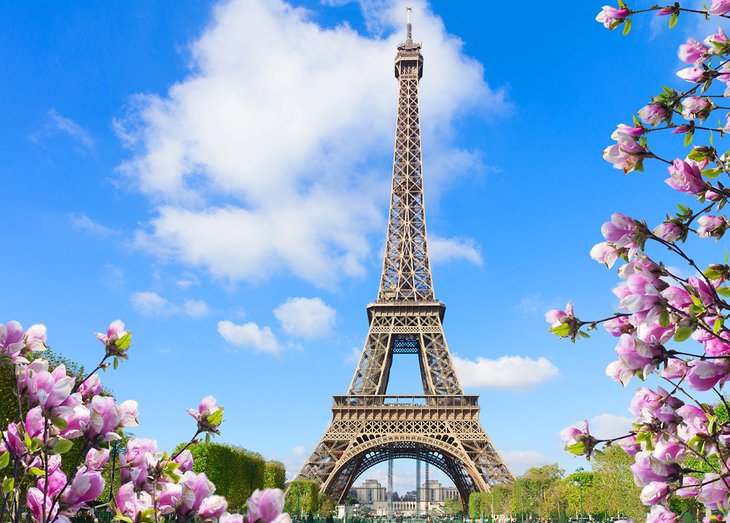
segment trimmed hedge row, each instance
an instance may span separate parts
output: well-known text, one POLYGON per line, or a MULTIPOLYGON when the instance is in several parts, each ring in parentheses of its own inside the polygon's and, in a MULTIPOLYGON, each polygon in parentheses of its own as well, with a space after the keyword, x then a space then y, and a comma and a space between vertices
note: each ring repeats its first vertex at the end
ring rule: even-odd
POLYGON ((261 455, 240 447, 225 444, 211 443, 200 443, 189 447, 194 459, 193 471, 197 473, 204 472, 210 481, 216 485, 216 493, 227 498, 230 510, 239 510, 243 508, 247 499, 256 489, 273 488, 285 488, 285 469, 282 463, 275 461, 266 462, 261 455))
POLYGON ((278 488, 283 490, 285 488, 286 472, 284 464, 278 461, 266 461, 264 469, 264 488, 278 488))

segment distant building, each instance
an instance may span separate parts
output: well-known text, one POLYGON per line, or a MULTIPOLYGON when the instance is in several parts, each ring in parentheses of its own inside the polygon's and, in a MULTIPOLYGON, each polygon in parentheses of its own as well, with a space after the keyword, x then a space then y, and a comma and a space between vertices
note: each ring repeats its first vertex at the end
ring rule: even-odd
MULTIPOLYGON (((420 486, 420 507, 416 502, 416 491, 409 491, 399 499, 397 492, 393 495, 393 510, 395 514, 406 516, 413 516, 417 514, 443 514, 443 501, 458 498, 459 494, 456 488, 443 486, 438 480, 430 480, 420 486)), ((349 492, 362 506, 359 511, 379 516, 387 515, 387 508, 388 494, 387 489, 374 479, 369 479, 359 486, 353 486, 349 492)))

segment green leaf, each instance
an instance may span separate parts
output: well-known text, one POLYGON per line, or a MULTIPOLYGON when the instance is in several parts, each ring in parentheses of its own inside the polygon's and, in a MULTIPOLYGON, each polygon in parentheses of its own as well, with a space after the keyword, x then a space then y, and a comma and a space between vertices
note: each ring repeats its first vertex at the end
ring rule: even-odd
POLYGON ((7 494, 8 493, 14 490, 14 478, 10 477, 5 477, 2 483, 2 488, 3 492, 7 494))
POLYGON ((210 425, 216 426, 220 424, 222 422, 223 418, 223 409, 219 409, 219 410, 215 412, 208 416, 207 420, 210 425))
POLYGON ((53 449, 53 454, 63 454, 69 451, 73 446, 73 442, 69 440, 60 439, 56 444, 53 449))
POLYGON ((722 273, 713 268, 708 268, 704 271, 704 275, 708 278, 712 280, 720 279, 722 277, 722 273))
POLYGON ((719 332, 722 327, 724 323, 724 318, 720 317, 715 320, 715 321, 713 325, 713 333, 716 334, 719 332))
POLYGON ((10 455, 8 451, 6 451, 1 454, 0 455, 0 469, 2 469, 8 466, 10 459, 10 455))
POLYGON ((113 368, 116 370, 118 367, 118 358, 115 357, 113 361, 113 368))
POLYGON ((677 23, 679 14, 677 11, 670 16, 668 26, 670 29, 675 27, 677 23))
POLYGON ((210 443, 210 434, 208 433, 206 433, 205 439, 205 443, 210 443))
POLYGON ((693 139, 693 135, 694 133, 690 131, 685 134, 685 136, 683 144, 685 147, 690 145, 692 143, 693 139))
POLYGON ((571 330, 570 324, 564 323, 558 326, 554 327, 553 326, 550 330, 550 332, 560 337, 565 337, 569 335, 571 330))
POLYGON ((722 296, 725 297, 730 297, 730 288, 726 286, 724 286, 716 289, 717 293, 722 296))
POLYGON ((693 331, 692 327, 679 327, 676 331, 674 337, 674 341, 679 342, 684 341, 689 338, 693 331))
POLYGON ((631 18, 626 18, 624 22, 624 28, 622 34, 624 36, 628 35, 631 29, 632 22, 631 18))
POLYGON ((61 430, 64 430, 67 426, 67 422, 64 418, 60 417, 56 417, 51 420, 52 424, 61 430))
POLYGON ((585 442, 580 441, 582 442, 577 442, 570 445, 566 446, 567 451, 576 455, 582 455, 585 453, 586 447, 585 442))
POLYGON ((687 156, 688 158, 693 160, 698 161, 704 160, 707 156, 707 152, 706 152, 701 149, 697 147, 694 147, 687 156))
POLYGON ((586 332, 581 330, 579 333, 583 338, 590 338, 590 335, 586 332))
POLYGON ((126 333, 115 342, 115 346, 119 349, 123 350, 127 349, 131 345, 132 333, 130 332, 124 332, 126 333))
POLYGON ((718 168, 708 168, 701 171, 701 175, 706 178, 711 179, 717 178, 722 172, 722 170, 718 168))
POLYGON ((709 137, 709 142, 711 146, 714 146, 714 136, 713 132, 710 132, 709 137))
POLYGON ((627 8, 627 7, 623 0, 618 0, 618 6, 622 8, 627 8))
POLYGON ((31 474, 37 476, 45 476, 45 474, 44 470, 37 467, 32 467, 27 471, 31 474))
POLYGON ((686 214, 691 214, 691 209, 681 204, 679 204, 677 205, 681 213, 686 214))
POLYGON ((664 327, 668 327, 670 324, 670 319, 668 310, 664 309, 661 313, 659 318, 659 322, 660 326, 664 327))

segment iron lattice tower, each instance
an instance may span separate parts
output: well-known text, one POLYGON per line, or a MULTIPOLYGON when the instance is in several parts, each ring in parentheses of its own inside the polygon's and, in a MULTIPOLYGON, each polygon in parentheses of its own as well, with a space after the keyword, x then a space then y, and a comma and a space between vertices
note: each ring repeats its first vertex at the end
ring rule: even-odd
POLYGON ((494 484, 513 482, 513 475, 479 423, 478 395, 464 395, 453 364, 442 326, 446 306, 434 297, 428 253, 424 205, 418 88, 423 72, 421 45, 412 40, 410 19, 406 40, 399 45, 395 60, 395 74, 399 88, 390 209, 383 269, 377 300, 367 306, 369 332, 347 395, 333 397, 333 421, 296 478, 319 481, 322 492, 341 503, 356 479, 366 470, 376 464, 396 458, 412 458, 438 467, 453 481, 466 507, 470 491, 489 491, 494 484), (388 396, 386 392, 393 357, 397 354, 418 354, 424 395, 388 396))

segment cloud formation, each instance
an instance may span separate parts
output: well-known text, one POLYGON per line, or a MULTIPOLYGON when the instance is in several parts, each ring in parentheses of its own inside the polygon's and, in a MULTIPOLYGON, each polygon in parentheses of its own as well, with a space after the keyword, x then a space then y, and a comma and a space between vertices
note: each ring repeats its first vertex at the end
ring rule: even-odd
POLYGON ((166 317, 178 315, 194 318, 200 318, 209 314, 209 307, 205 301, 191 299, 185 300, 181 303, 173 303, 154 292, 150 291, 134 292, 131 297, 131 301, 134 308, 141 314, 148 316, 166 317))
POLYGON ((593 417, 589 421, 589 425, 591 434, 600 439, 609 439, 624 435, 633 429, 633 424, 634 420, 628 417, 616 415, 608 413, 604 413, 593 417))
MULTIPOLYGON (((261 281, 283 272, 325 288, 335 287, 341 277, 359 277, 372 254, 372 238, 384 229, 396 99, 396 82, 392 75, 392 60, 397 43, 403 39, 403 1, 382 3, 381 9, 368 9, 369 2, 362 3, 372 35, 361 35, 345 24, 332 28, 319 27, 307 11, 277 0, 234 0, 216 5, 211 23, 192 45, 190 75, 172 86, 165 95, 137 95, 131 102, 127 115, 116 123, 117 132, 133 155, 119 169, 134 187, 155 201, 154 218, 135 235, 137 245, 161 257, 175 259, 225 280, 261 281)), ((479 155, 453 146, 453 121, 462 111, 498 113, 506 110, 505 94, 488 86, 481 64, 463 54, 462 41, 446 32, 442 21, 428 10, 423 1, 413 3, 414 35, 424 42, 426 69, 421 91, 423 132, 429 146, 425 158, 438 168, 428 171, 430 185, 449 178, 444 157, 458 157, 478 169, 479 155)), ((478 262, 481 256, 469 242, 444 239, 442 254, 478 262)), ((433 254, 439 258, 438 239, 433 254)))
POLYGON ((310 339, 322 338, 330 334, 335 323, 336 317, 336 311, 324 303, 321 298, 292 297, 287 299, 285 303, 278 306, 273 312, 285 332, 290 335, 310 339))
POLYGON ((268 353, 276 355, 280 353, 281 347, 276 337, 269 327, 259 327, 255 322, 248 322, 241 325, 236 324, 228 320, 218 321, 217 328, 218 332, 227 342, 236 347, 251 350, 255 352, 259 352, 268 353))
POLYGON ((481 266, 483 262, 480 249, 472 239, 464 238, 443 238, 433 234, 428 234, 428 247, 430 259, 434 263, 441 263, 450 261, 456 259, 463 259, 477 265, 481 266))
POLYGON ((551 462, 549 458, 540 452, 531 450, 512 450, 502 453, 502 456, 510 468, 513 474, 520 475, 524 474, 529 468, 535 467, 547 464, 551 462))
POLYGON ((495 359, 489 359, 478 356, 475 361, 467 360, 454 355, 453 359, 455 367, 463 386, 467 388, 506 389, 526 389, 534 387, 550 379, 556 378, 560 374, 559 369, 554 364, 544 357, 536 359, 517 355, 505 356, 495 359))
MULTIPOLYGON (((63 116, 54 109, 50 109, 47 113, 46 128, 46 133, 48 136, 60 133, 65 134, 81 145, 84 149, 89 150, 93 149, 95 144, 94 139, 88 131, 80 125, 71 119, 63 116)), ((35 141, 39 138, 35 135, 30 138, 35 141)))

